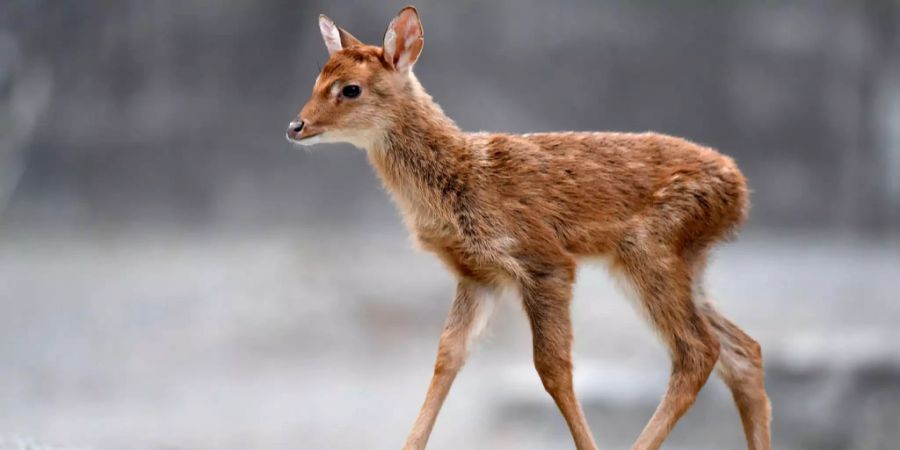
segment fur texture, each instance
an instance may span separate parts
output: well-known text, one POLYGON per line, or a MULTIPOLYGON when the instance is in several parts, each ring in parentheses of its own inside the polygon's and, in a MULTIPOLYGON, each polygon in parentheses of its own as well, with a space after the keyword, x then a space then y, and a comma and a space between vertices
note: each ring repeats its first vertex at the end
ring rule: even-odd
POLYGON ((513 285, 519 291, 533 331, 534 363, 544 385, 567 421, 578 449, 596 448, 572 386, 570 303, 578 259, 603 257, 636 297, 640 307, 671 353, 672 369, 668 390, 633 449, 656 449, 692 403, 717 362, 740 411, 750 450, 768 450, 770 409, 764 386, 760 345, 713 309, 706 299, 699 299, 702 273, 710 246, 734 233, 746 217, 748 205, 746 182, 733 160, 709 148, 682 139, 654 133, 565 132, 518 135, 462 132, 427 94, 411 71, 425 40, 416 10, 407 6, 390 24, 383 47, 364 45, 323 16, 322 29, 331 57, 320 73, 310 99, 295 120, 304 123, 302 131, 289 130, 288 138, 298 144, 343 141, 365 149, 371 162, 401 210, 411 232, 421 247, 437 255, 459 279, 456 297, 440 341, 434 376, 425 401, 405 449, 424 449, 439 410, 488 311, 487 295, 513 285), (361 95, 349 99, 341 90, 348 85, 360 86, 361 95))

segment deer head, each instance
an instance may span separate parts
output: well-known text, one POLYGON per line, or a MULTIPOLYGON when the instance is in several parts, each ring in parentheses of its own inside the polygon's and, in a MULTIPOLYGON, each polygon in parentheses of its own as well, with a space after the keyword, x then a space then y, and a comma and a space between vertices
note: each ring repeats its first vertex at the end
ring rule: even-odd
POLYGON ((385 33, 382 46, 365 45, 324 15, 319 17, 319 26, 330 57, 316 79, 310 98, 287 128, 287 139, 293 143, 304 145, 322 143, 347 142, 361 148, 370 148, 374 141, 384 138, 386 132, 415 98, 423 93, 411 70, 423 47, 423 30, 416 8, 407 5, 391 22, 385 33))

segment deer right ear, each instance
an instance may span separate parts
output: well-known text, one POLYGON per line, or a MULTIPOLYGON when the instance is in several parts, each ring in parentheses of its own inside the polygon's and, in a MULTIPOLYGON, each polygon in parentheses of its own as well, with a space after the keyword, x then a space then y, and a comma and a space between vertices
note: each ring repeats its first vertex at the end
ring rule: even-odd
POLYGON ((324 15, 320 15, 319 20, 320 30, 330 56, 344 48, 362 45, 360 41, 354 37, 348 32, 336 26, 331 19, 324 15))
POLYGON ((416 9, 411 6, 407 6, 392 20, 385 33, 383 47, 385 61, 399 72, 405 72, 411 69, 421 52, 424 42, 424 32, 416 9))

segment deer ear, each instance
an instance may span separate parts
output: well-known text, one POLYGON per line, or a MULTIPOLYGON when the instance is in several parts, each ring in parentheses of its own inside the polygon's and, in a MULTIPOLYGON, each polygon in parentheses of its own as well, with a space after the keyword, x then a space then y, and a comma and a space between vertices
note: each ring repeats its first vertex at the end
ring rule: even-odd
POLYGON ((410 70, 416 61, 423 47, 424 41, 424 32, 416 9, 411 6, 407 6, 392 20, 385 33, 383 47, 385 61, 399 72, 405 72, 410 70))
POLYGON ((330 56, 342 49, 362 45, 362 43, 348 32, 336 26, 331 19, 324 15, 320 15, 319 22, 320 29, 330 56))

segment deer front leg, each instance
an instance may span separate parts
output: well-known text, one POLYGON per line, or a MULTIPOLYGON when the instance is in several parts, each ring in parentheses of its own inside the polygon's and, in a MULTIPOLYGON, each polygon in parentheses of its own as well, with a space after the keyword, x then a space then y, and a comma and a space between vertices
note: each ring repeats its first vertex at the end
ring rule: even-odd
POLYGON ((423 405, 403 450, 419 450, 425 448, 440 409, 458 372, 462 368, 471 345, 486 323, 493 309, 493 299, 486 288, 474 282, 466 280, 459 283, 455 298, 441 336, 433 376, 423 405))
POLYGON ((570 311, 571 294, 574 277, 574 265, 564 258, 556 267, 550 268, 552 264, 535 272, 531 279, 522 285, 524 306, 530 322, 533 336, 533 353, 535 366, 545 388, 555 402, 566 421, 578 450, 597 450, 596 445, 573 387, 571 351, 573 338, 570 311))

